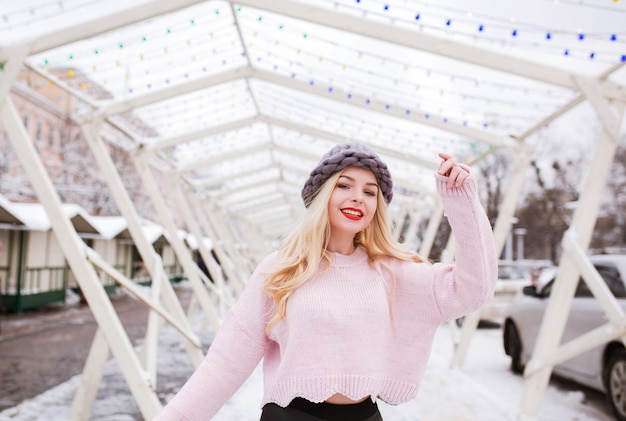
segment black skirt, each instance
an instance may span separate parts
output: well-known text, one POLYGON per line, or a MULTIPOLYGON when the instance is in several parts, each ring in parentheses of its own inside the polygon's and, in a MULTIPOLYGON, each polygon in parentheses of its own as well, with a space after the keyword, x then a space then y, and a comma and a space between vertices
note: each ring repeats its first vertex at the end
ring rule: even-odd
POLYGON ((343 405, 327 403, 328 402, 316 403, 297 397, 285 408, 273 403, 268 403, 263 408, 260 421, 382 421, 382 417, 376 403, 369 398, 362 402, 355 404, 347 404, 343 405))

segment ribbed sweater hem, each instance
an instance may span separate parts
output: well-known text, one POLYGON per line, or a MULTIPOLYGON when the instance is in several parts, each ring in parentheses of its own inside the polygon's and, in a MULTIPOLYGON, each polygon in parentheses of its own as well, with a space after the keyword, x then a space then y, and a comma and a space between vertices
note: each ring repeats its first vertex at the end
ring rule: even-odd
POLYGON ((368 376, 350 375, 340 375, 336 376, 327 376, 292 379, 275 384, 270 386, 263 400, 263 405, 271 402, 283 407, 287 406, 295 397, 301 397, 313 402, 322 402, 336 393, 340 393, 352 399, 358 399, 368 395, 390 404, 398 404, 412 399, 416 396, 419 386, 415 383, 404 382, 396 379, 382 379, 368 376))

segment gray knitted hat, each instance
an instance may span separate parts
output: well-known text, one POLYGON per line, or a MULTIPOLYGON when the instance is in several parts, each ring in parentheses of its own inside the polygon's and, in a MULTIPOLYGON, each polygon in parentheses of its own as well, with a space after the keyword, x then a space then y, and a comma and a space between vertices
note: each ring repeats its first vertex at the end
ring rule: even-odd
POLYGON ((381 160, 379 156, 366 146, 360 143, 348 143, 338 145, 329 150, 322 158, 318 164, 312 171, 303 188, 301 193, 305 206, 307 208, 317 195, 319 190, 324 183, 329 179, 331 175, 348 167, 357 167, 370 170, 375 176, 384 199, 387 204, 391 202, 393 195, 393 185, 391 175, 386 164, 381 160))

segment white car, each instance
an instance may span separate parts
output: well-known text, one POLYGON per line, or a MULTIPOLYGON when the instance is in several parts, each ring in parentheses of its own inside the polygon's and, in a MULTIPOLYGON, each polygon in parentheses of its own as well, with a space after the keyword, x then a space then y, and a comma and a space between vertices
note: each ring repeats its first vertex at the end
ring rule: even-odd
MULTIPOLYGON (((498 324, 501 324, 504 319, 507 310, 510 304, 523 298, 523 288, 532 284, 531 276, 531 272, 534 266, 527 264, 523 265, 516 261, 500 261, 498 267, 498 278, 494 293, 494 298, 480 309, 480 320, 498 324)), ((540 265, 545 266, 545 264, 542 260, 540 265)), ((462 323, 457 322, 460 326, 462 323)))
MULTIPOLYGON (((554 368, 554 374, 605 393, 617 419, 626 421, 626 349, 621 341, 616 340, 597 347, 562 363, 554 368)), ((537 281, 537 285, 524 288, 525 299, 511 304, 508 308, 503 327, 503 338, 505 353, 511 357, 511 370, 517 373, 522 373, 532 354, 558 267, 544 271, 537 281)), ((563 342, 567 342, 607 322, 605 314, 582 278, 578 284, 563 336, 563 342)), ((590 260, 604 280, 624 311, 626 312, 626 255, 599 255, 590 256, 590 260)))

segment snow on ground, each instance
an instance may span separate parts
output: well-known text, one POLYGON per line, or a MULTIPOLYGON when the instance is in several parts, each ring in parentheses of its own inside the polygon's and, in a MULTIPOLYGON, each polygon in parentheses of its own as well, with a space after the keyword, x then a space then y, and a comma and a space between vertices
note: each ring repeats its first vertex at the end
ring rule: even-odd
MULTIPOLYGON (((385 421, 501 421, 535 419, 539 421, 608 421, 613 419, 608 408, 597 396, 590 403, 588 394, 574 388, 551 383, 543 397, 538 416, 534 418, 523 418, 519 416, 519 406, 524 388, 524 380, 519 376, 513 375, 508 369, 509 361, 502 349, 500 328, 479 329, 473 338, 464 366, 459 369, 451 369, 452 343, 448 326, 442 326, 437 333, 428 367, 417 397, 412 401, 396 406, 379 403, 385 421)), ((76 376, 68 381, 18 405, 0 412, 0 421, 65 421, 69 419, 70 406, 81 377, 76 376)), ((124 381, 116 361, 112 359, 107 363, 96 401, 92 410, 90 420, 105 421, 133 421, 142 419, 135 402, 124 381)), ((193 371, 187 355, 181 348, 178 334, 168 325, 161 332, 158 367, 159 379, 158 396, 164 402, 169 400, 177 389, 193 371)), ((245 421, 258 420, 260 415, 259 406, 262 394, 262 376, 260 366, 214 418, 215 421, 245 421)), ((206 345, 210 338, 203 338, 206 345)))

